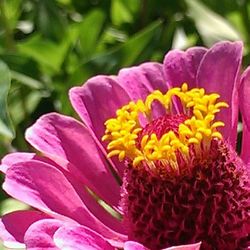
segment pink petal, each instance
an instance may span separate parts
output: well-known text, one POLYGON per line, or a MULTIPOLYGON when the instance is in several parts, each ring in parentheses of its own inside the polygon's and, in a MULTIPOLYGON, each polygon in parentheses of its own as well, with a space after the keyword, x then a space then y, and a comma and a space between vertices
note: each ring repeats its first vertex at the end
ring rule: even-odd
POLYGON ((33 153, 23 153, 17 152, 15 153, 11 153, 7 155, 1 160, 0 171, 3 171, 1 172, 6 173, 7 169, 12 165, 18 162, 20 162, 33 159, 37 156, 33 153))
POLYGON ((72 164, 60 164, 61 166, 65 165, 69 172, 81 181, 96 193, 100 197, 112 206, 117 207, 120 199, 120 188, 112 174, 107 162, 92 136, 90 135, 89 130, 76 120, 72 118, 54 113, 40 117, 34 125, 27 130, 26 135, 26 139, 37 149, 49 157, 58 162, 60 158, 72 164))
POLYGON ((129 102, 130 98, 126 92, 117 82, 114 77, 102 76, 97 76, 90 79, 81 87, 75 87, 70 90, 70 99, 73 106, 76 111, 84 122, 88 128, 92 129, 99 141, 104 134, 104 122, 108 119, 114 117, 116 110, 125 104, 129 102))
MULTIPOLYGON (((84 123, 94 134, 98 144, 105 155, 106 155, 106 147, 107 143, 102 143, 101 139, 104 134, 105 128, 104 124, 106 120, 115 116, 116 110, 131 100, 127 93, 117 82, 114 77, 102 76, 97 76, 90 79, 81 87, 75 87, 71 89, 69 93, 71 102, 74 108, 84 123)), ((109 160, 110 167, 115 171, 121 176, 123 175, 124 165, 125 164, 121 163, 113 164, 113 162, 109 160)))
POLYGON ((0 223, 0 238, 3 242, 6 247, 13 248, 24 248, 24 235, 29 226, 35 222, 45 218, 48 218, 49 216, 43 213, 36 211, 17 211, 5 215, 1 218, 0 223))
MULTIPOLYGON (((123 223, 121 223, 121 219, 118 219, 105 210, 93 197, 83 186, 81 182, 78 182, 74 179, 72 180, 71 176, 70 176, 65 173, 64 173, 67 178, 70 182, 85 205, 90 212, 105 225, 116 232, 118 232, 122 234, 125 234, 125 229, 123 223)), ((116 215, 120 218, 122 216, 118 214, 116 215)), ((120 244, 119 241, 117 244, 114 242, 115 245, 120 244)), ((124 236, 123 239, 126 235, 122 235, 124 236)))
MULTIPOLYGON (((126 90, 132 100, 136 101, 139 99, 145 100, 147 96, 155 90, 159 90, 165 93, 168 88, 164 77, 162 64, 158 63, 154 63, 148 62, 150 63, 145 63, 138 66, 131 67, 129 68, 125 68, 119 71, 117 78, 118 83, 126 90)), ((153 117, 158 117, 164 115, 166 112, 162 105, 154 103, 152 110, 153 117)))
POLYGON ((145 99, 148 94, 155 90, 159 90, 163 92, 167 92, 167 86, 165 78, 164 79, 162 64, 156 63, 145 63, 140 65, 129 68, 125 68, 120 71, 117 77, 117 80, 122 87, 127 91, 131 99, 136 101, 139 99, 145 99))
MULTIPOLYGON (((201 242, 193 244, 186 245, 176 246, 175 246, 167 248, 161 249, 164 250, 199 250, 201 245, 201 242)), ((150 250, 141 244, 137 242, 131 241, 126 241, 124 245, 124 250, 150 250)))
POLYGON ((124 246, 124 250, 150 250, 141 244, 137 242, 132 241, 129 241, 125 242, 124 246))
POLYGON ((59 249, 76 250, 115 250, 115 248, 110 245, 101 235, 83 226, 78 226, 66 227, 66 226, 61 228, 56 232, 54 236, 54 240, 59 249))
POLYGON ((197 87, 197 82, 196 77, 198 68, 203 57, 207 50, 208 49, 206 49, 202 47, 193 47, 184 52, 179 50, 172 50, 166 54, 163 65, 164 65, 164 71, 166 80, 169 87, 180 87, 184 82, 188 83, 189 88, 192 88, 197 87))
POLYGON ((186 245, 176 246, 163 249, 161 250, 199 250, 201 245, 201 242, 198 243, 186 245))
POLYGON ((240 110, 242 115, 243 125, 242 150, 241 148, 241 157, 246 164, 250 163, 250 152, 249 148, 250 134, 250 67, 248 67, 242 76, 241 80, 240 97, 240 110))
MULTIPOLYGON (((62 220, 74 222, 70 219, 72 219, 91 228, 98 231, 109 238, 117 238, 117 240, 123 240, 123 235, 117 233, 105 225, 100 221, 90 212, 68 180, 66 178, 58 169, 46 163, 32 160, 24 163, 18 163, 9 168, 6 174, 6 178, 3 187, 6 192, 13 197, 56 217, 62 220)), ((105 216, 102 221, 110 220, 107 212, 105 216)), ((111 225, 116 226, 116 224, 121 225, 118 221, 114 224, 115 219, 113 218, 111 225)), ((83 185, 81 189, 85 189, 83 185)), ((104 216, 103 213, 99 216, 104 216)))
POLYGON ((53 166, 54 162, 50 159, 48 158, 43 156, 39 156, 34 153, 14 152, 16 153, 11 153, 7 155, 2 159, 0 167, 0 171, 1 171, 4 173, 6 173, 9 167, 19 162, 23 162, 31 160, 41 161, 47 163, 52 164, 53 166))
POLYGON ((30 227, 27 231, 25 235, 24 240, 27 250, 43 250, 45 249, 56 250, 60 249, 55 245, 53 238, 54 234, 64 223, 58 220, 52 219, 45 219, 32 224, 30 227))
POLYGON ((226 101, 231 107, 222 109, 217 118, 225 123, 225 127, 221 129, 225 139, 229 141, 235 147, 237 133, 238 111, 238 105, 239 73, 242 56, 242 42, 221 42, 214 45, 204 56, 198 71, 197 79, 199 87, 204 87, 208 93, 216 92, 221 95, 221 100, 226 101))

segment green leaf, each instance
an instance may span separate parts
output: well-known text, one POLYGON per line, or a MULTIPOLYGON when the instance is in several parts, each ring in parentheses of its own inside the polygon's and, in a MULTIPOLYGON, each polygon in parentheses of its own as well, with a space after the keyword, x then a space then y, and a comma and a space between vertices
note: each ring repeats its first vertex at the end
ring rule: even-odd
POLYGON ((33 89, 39 89, 43 88, 43 84, 39 81, 35 79, 21 73, 15 71, 11 71, 11 78, 18 81, 19 82, 33 89))
POLYGON ((16 24, 21 13, 21 9, 20 6, 22 1, 20 0, 6 0, 8 1, 4 1, 4 4, 5 14, 11 28, 14 29, 16 26, 16 24))
POLYGON ((12 198, 8 198, 1 202, 0 207, 0 214, 1 216, 8 213, 19 210, 25 210, 29 209, 29 207, 28 205, 16 200, 12 198))
POLYGON ((41 91, 36 91, 34 90, 27 94, 26 93, 25 100, 22 100, 18 94, 16 94, 15 98, 16 99, 12 98, 10 108, 10 113, 13 118, 13 120, 14 124, 18 124, 24 120, 25 119, 27 119, 27 116, 31 116, 30 115, 36 108, 41 100, 45 95, 46 94, 41 91), (23 102, 25 102, 25 110, 23 107, 23 102))
POLYGON ((93 55, 96 49, 97 43, 98 45, 98 40, 101 33, 102 28, 104 24, 105 16, 103 12, 101 10, 95 9, 86 16, 80 24, 78 29, 82 56, 84 56, 86 60, 90 55, 93 55))
POLYGON ((99 73, 105 72, 111 73, 115 73, 120 69, 118 68, 129 66, 137 62, 140 62, 140 58, 147 52, 150 51, 151 54, 157 45, 157 40, 156 39, 160 31, 162 26, 162 22, 158 20, 154 22, 144 29, 133 36, 123 44, 108 52, 97 56, 88 61, 84 63, 72 74, 72 78, 70 80, 71 85, 81 83, 92 75, 99 73))
POLYGON ((112 22, 116 25, 118 26, 122 24, 123 23, 129 23, 133 21, 133 17, 126 3, 123 2, 125 1, 119 0, 114 0, 112 1, 111 14, 112 22))
POLYGON ((65 39, 62 43, 59 44, 43 38, 38 34, 36 34, 25 41, 21 43, 18 44, 17 47, 18 48, 20 53, 21 53, 25 56, 29 56, 38 62, 43 69, 48 73, 55 73, 59 72, 67 51, 69 47, 69 39, 65 39))
POLYGON ((0 99, 0 135, 9 140, 13 139, 15 134, 12 125, 9 115, 7 105, 7 98, 10 86, 11 79, 10 74, 9 68, 7 66, 4 62, 0 61, 0 88, 1 92, 0 99))
POLYGON ((187 35, 182 27, 177 27, 175 31, 172 43, 172 48, 175 49, 179 49, 183 50, 189 48, 187 47, 191 47, 195 45, 197 41, 197 37, 193 34, 189 35, 187 35))
POLYGON ((66 21, 65 18, 60 9, 59 9, 55 0, 41 0, 43 1, 38 1, 37 0, 35 16, 36 14, 36 22, 38 26, 40 32, 46 37, 53 40, 60 41, 64 38, 65 34, 66 21))
POLYGON ((203 4, 197 0, 185 0, 188 7, 188 14, 194 21, 198 30, 204 41, 207 46, 211 46, 214 43, 221 40, 242 40, 241 36, 235 28, 225 19, 221 16, 214 12, 208 8, 203 4))

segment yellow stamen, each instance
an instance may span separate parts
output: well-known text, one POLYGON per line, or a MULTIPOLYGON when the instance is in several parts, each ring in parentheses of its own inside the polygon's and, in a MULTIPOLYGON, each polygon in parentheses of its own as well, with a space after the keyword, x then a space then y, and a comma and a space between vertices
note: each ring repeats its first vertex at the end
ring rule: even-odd
POLYGON ((119 160, 129 159, 133 162, 133 166, 137 167, 140 163, 145 162, 151 167, 155 166, 154 161, 161 161, 163 165, 167 163, 174 168, 178 167, 176 153, 180 152, 185 160, 189 153, 189 146, 193 144, 196 148, 203 143, 206 148, 210 143, 213 138, 222 139, 222 134, 216 129, 225 125, 222 121, 214 121, 216 113, 220 112, 221 108, 229 107, 227 103, 217 101, 220 96, 216 93, 206 94, 204 88, 194 88, 188 91, 188 84, 184 82, 180 88, 175 88, 169 89, 165 95, 158 90, 147 96, 146 101, 139 100, 136 102, 131 102, 116 111, 116 118, 111 118, 105 122, 106 130, 102 140, 109 142, 107 148, 109 152, 108 157, 118 156, 119 160), (138 144, 138 135, 143 129, 140 124, 139 116, 143 116, 150 122, 152 102, 157 101, 163 105, 168 113, 172 104, 172 99, 174 96, 178 97, 182 103, 184 112, 189 118, 179 125, 177 134, 172 131, 167 132, 159 138, 154 133, 150 135, 144 135, 138 144))

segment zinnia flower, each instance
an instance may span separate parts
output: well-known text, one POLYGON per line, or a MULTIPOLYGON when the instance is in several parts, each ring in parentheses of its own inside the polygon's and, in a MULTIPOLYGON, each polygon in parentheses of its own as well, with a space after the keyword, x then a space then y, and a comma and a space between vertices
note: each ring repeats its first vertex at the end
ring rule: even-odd
POLYGON ((26 133, 26 139, 39 153, 12 153, 2 159, 1 171, 5 173, 3 188, 9 195, 30 205, 34 210, 12 212, 2 217, 0 225, 0 237, 6 246, 25 247, 29 249, 135 249, 244 249, 249 246, 250 198, 248 164, 250 160, 249 142, 250 132, 250 68, 240 77, 240 69, 242 54, 242 42, 219 42, 209 49, 201 47, 191 48, 184 52, 176 50, 171 51, 166 55, 163 63, 146 63, 130 68, 122 69, 117 76, 101 76, 93 77, 80 87, 75 87, 70 90, 70 101, 83 122, 79 122, 73 118, 53 113, 42 116, 26 133), (240 158, 235 151, 236 143, 239 106, 243 122, 243 137, 240 158))

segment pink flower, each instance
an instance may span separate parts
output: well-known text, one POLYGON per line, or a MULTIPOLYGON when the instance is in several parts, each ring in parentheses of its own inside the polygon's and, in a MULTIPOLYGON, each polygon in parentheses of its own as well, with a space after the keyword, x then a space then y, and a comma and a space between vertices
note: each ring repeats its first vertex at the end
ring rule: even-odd
POLYGON ((83 122, 82 124, 73 118, 53 113, 42 116, 26 133, 26 139, 41 154, 25 153, 15 153, 4 156, 0 170, 6 174, 3 188, 9 195, 30 205, 34 210, 13 212, 2 217, 0 224, 0 237, 7 247, 25 247, 29 249, 116 249, 120 247, 126 250, 160 249, 199 249, 201 244, 201 249, 237 249, 247 247, 249 239, 250 199, 248 172, 246 167, 250 160, 249 142, 250 130, 250 98, 250 68, 245 71, 241 78, 239 74, 242 55, 242 42, 219 42, 209 49, 199 47, 191 48, 184 52, 175 50, 171 51, 166 55, 163 63, 145 63, 135 67, 122 69, 117 76, 101 76, 93 77, 80 87, 75 87, 70 90, 70 101, 83 122), (238 101, 243 121, 243 135, 241 158, 235 154, 238 118, 238 101), (139 130, 135 133, 133 119, 123 117, 132 116, 132 109, 139 107, 138 100, 143 100, 138 112, 144 114, 139 130), (211 110, 214 114, 208 127, 184 124, 193 114, 197 119, 197 124, 203 123, 204 113, 209 115, 211 110), (117 123, 116 117, 119 121, 131 121, 133 130, 124 125, 130 144, 120 143, 124 138, 119 127, 111 127, 117 123), (204 87, 205 93, 219 93, 221 102, 218 107, 207 94, 201 93, 197 101, 197 94, 202 92, 204 87), (203 103, 205 97, 215 106, 206 106, 205 111, 201 109, 201 116, 193 111, 203 103), (163 95, 169 90, 179 96, 182 102, 163 95), (151 107, 144 105, 149 96, 158 100, 151 107), (164 134, 166 138, 165 148, 156 145, 164 134), (118 115, 120 107, 125 107, 126 114, 118 115), (184 83, 188 83, 188 89, 199 88, 196 92, 188 92, 187 87, 184 83), (167 109, 162 109, 158 102, 166 104, 167 109), (226 102, 230 107, 224 109, 222 101, 226 102), (126 108, 131 99, 133 108, 126 108), (222 124, 215 121, 221 121, 226 126, 216 129, 222 124), (182 87, 177 91, 173 92, 173 87, 182 87), (154 96, 150 95, 154 90, 159 90, 154 96), (171 141, 173 135, 176 142, 171 141), (170 248, 177 245, 186 245, 177 247, 170 248))

